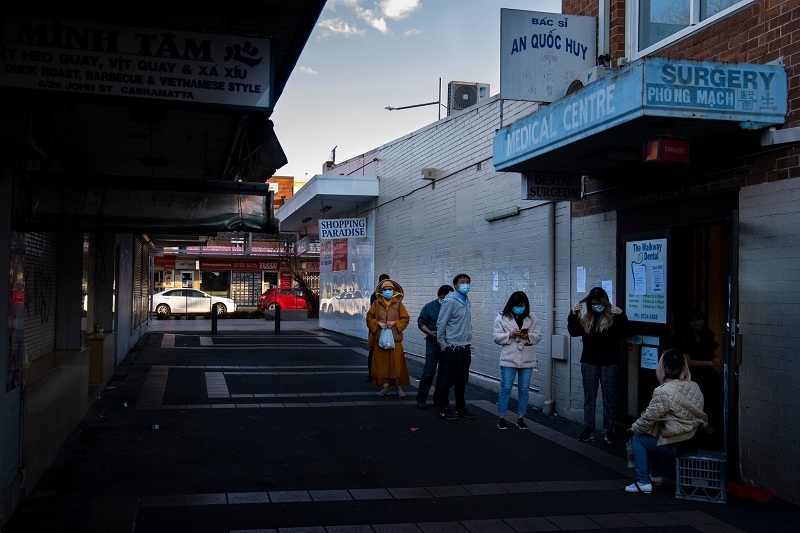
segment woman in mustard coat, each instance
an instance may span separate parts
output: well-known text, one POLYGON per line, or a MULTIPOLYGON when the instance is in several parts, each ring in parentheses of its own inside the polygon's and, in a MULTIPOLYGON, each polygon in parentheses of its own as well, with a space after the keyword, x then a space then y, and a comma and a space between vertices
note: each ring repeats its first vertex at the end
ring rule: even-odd
POLYGON ((368 347, 373 349, 372 365, 370 371, 373 383, 383 387, 377 394, 382 397, 387 394, 390 386, 395 386, 399 397, 406 396, 402 387, 411 383, 402 345, 403 333, 410 321, 410 317, 402 301, 403 297, 402 288, 397 282, 388 279, 380 282, 376 289, 376 300, 371 306, 366 317, 366 321, 369 333, 368 338, 368 347), (379 346, 378 339, 383 329, 391 329, 395 345, 394 349, 384 349, 379 346))

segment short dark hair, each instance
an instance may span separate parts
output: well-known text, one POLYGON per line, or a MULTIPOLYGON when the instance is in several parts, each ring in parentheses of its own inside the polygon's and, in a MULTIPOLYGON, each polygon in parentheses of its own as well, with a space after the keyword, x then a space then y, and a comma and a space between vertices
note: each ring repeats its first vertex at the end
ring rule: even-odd
POLYGON ((437 294, 437 296, 445 295, 449 293, 454 291, 453 287, 449 285, 443 285, 438 289, 437 294))
POLYGON ((461 278, 466 278, 468 282, 471 282, 471 277, 464 273, 461 273, 456 275, 453 279, 453 284, 454 286, 458 284, 458 280, 461 278))
POLYGON ((382 281, 390 279, 390 277, 389 275, 384 273, 385 274, 381 274, 378 279, 379 279, 379 283, 382 281))

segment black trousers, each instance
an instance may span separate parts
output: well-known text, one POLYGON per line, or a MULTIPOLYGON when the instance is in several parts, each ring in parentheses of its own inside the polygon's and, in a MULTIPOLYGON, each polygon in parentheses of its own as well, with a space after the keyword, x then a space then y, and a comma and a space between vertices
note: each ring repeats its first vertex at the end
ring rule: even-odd
POLYGON ((450 388, 454 390, 456 412, 466 408, 465 391, 469 378, 469 370, 471 362, 471 349, 469 345, 461 347, 449 347, 439 353, 439 371, 441 375, 441 383, 435 390, 433 401, 440 409, 447 409, 449 405, 450 388))

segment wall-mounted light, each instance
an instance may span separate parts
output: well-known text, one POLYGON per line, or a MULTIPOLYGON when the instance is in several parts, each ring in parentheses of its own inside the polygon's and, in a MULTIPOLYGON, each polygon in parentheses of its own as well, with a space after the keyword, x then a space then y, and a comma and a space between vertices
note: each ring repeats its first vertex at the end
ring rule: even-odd
POLYGON ((488 213, 483 217, 487 221, 494 221, 518 215, 520 211, 519 206, 513 206, 508 208, 488 213))
POLYGON ((303 218, 302 223, 305 223, 303 224, 310 222, 312 219, 312 217, 308 217, 304 219, 303 218))
POLYGON ((323 214, 331 210, 332 208, 333 207, 329 205, 321 208, 320 213, 323 214))

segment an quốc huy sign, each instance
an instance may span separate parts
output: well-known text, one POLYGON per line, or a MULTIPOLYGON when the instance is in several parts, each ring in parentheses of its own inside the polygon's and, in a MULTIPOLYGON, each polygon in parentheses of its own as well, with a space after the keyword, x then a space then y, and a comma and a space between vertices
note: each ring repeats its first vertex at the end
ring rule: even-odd
POLYGON ((363 238, 367 236, 367 229, 366 218, 352 218, 348 219, 319 219, 319 240, 336 239, 363 238))
POLYGON ((579 201, 581 198, 581 175, 527 173, 523 173, 521 182, 522 184, 522 200, 529 200, 554 201, 579 201))
POLYGON ((270 39, 121 26, 91 22, 5 16, 0 19, 0 86, 51 91, 198 103, 243 108, 267 109, 272 107, 270 39))

